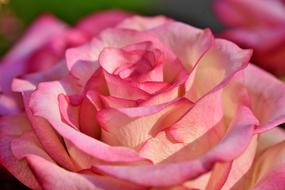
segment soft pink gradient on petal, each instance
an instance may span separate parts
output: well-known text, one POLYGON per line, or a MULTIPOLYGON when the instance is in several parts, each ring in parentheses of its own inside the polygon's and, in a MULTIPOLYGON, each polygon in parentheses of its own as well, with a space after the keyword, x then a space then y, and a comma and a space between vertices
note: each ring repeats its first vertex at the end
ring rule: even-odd
POLYGON ((97 114, 97 118, 101 127, 103 128, 102 135, 102 140, 105 142, 114 146, 124 146, 131 147, 137 149, 149 138, 153 135, 166 128, 170 126, 180 118, 192 105, 192 103, 186 99, 179 100, 163 104, 150 106, 146 107, 124 108, 114 109, 104 109, 97 114))
POLYGON ((68 72, 66 67, 64 63, 60 63, 53 66, 49 69, 45 71, 38 72, 24 75, 19 77, 20 78, 15 78, 12 80, 11 89, 14 92, 21 92, 26 91, 35 90, 37 86, 40 82, 49 81, 58 80, 67 75, 68 72))
POLYGON ((221 162, 230 161, 239 156, 246 148, 250 142, 254 130, 254 126, 258 124, 256 118, 254 117, 249 109, 245 107, 241 107, 232 123, 231 129, 223 140, 216 146, 210 151, 199 159, 191 161, 182 162, 170 164, 160 164, 152 166, 135 166, 131 167, 125 166, 113 166, 99 165, 95 167, 95 169, 116 177, 120 179, 124 179, 138 184, 152 186, 167 186, 172 185, 179 184, 187 180, 195 178, 208 171, 212 168, 214 163, 221 162), (243 141, 239 140, 243 137, 243 141))
POLYGON ((63 121, 65 122, 69 125, 75 128, 79 128, 79 107, 71 104, 71 101, 69 97, 64 95, 65 94, 60 94, 58 97, 58 102, 59 106, 58 110, 59 108, 63 121))
POLYGON ((213 46, 209 49, 199 61, 194 71, 196 75, 190 75, 190 78, 187 80, 193 80, 192 85, 186 89, 186 95, 190 100, 194 101, 200 98, 210 91, 218 88, 222 88, 226 86, 226 85, 237 72, 245 69, 252 54, 252 50, 245 50, 240 48, 232 42, 221 39, 215 39, 213 46), (211 75, 208 74, 211 73, 211 75))
POLYGON ((45 189, 49 190, 58 189, 68 189, 72 190, 81 189, 90 189, 99 190, 106 189, 106 190, 121 189, 122 188, 128 190, 142 190, 146 188, 138 186, 133 185, 126 182, 121 181, 113 179, 103 176, 83 174, 71 172, 62 168, 51 162, 41 157, 33 155, 27 155, 26 158, 28 162, 30 167, 41 185, 45 189))
MULTIPOLYGON (((244 152, 236 159, 231 163, 231 167, 228 173, 227 170, 225 175, 227 175, 224 181, 224 183, 220 188, 223 190, 231 189, 239 180, 240 179, 249 171, 251 167, 254 162, 255 155, 258 142, 257 140, 257 136, 254 136, 251 141, 251 142, 244 152)), ((218 181, 219 180, 216 180, 216 185, 218 181)), ((215 174, 213 172, 213 178, 215 174)), ((218 171, 216 172, 220 172, 222 171, 218 171)))
POLYGON ((29 106, 31 107, 32 111, 35 116, 39 116, 48 120, 53 127, 61 136, 69 141, 76 147, 90 156, 107 162, 132 162, 143 161, 144 159, 138 156, 138 154, 130 149, 122 147, 111 147, 76 130, 61 121, 60 113, 58 107, 58 103, 57 98, 59 94, 64 93, 71 93, 75 90, 70 85, 63 82, 54 81, 54 82, 41 83, 36 91, 32 94, 29 106))
POLYGON ((26 117, 22 114, 19 114, 19 115, 3 117, 0 120, 0 152, 1 150, 0 159, 0 163, 14 176, 20 181, 26 185, 31 188, 36 189, 40 188, 38 182, 29 168, 27 164, 24 160, 19 160, 17 159, 12 151, 11 143, 16 139, 20 137, 23 133, 30 131, 31 129, 28 122, 26 117))
MULTIPOLYGON (((284 189, 285 185, 284 181, 285 177, 284 173, 285 165, 284 159, 285 153, 284 145, 285 141, 284 131, 279 130, 274 132, 265 132, 266 136, 266 139, 262 138, 259 139, 259 143, 263 144, 263 141, 266 140, 267 142, 267 146, 262 148, 263 150, 256 153, 255 159, 252 166, 250 170, 233 188, 243 188, 259 190, 271 189, 278 190, 284 189), (279 142, 275 140, 275 136, 276 132, 281 132, 283 137, 283 141, 279 142), (270 145, 268 144, 268 140, 272 144, 270 145)), ((281 140, 280 136, 278 140, 281 140)))
POLYGON ((181 62, 180 64, 176 63, 175 65, 172 63, 165 63, 166 65, 164 70, 165 78, 170 78, 169 81, 172 77, 177 76, 176 72, 186 72, 182 70, 190 72, 199 60, 204 53, 208 51, 208 49, 212 46, 213 40, 213 36, 210 30, 202 30, 177 22, 169 22, 165 24, 153 29, 148 32, 155 36, 169 48, 174 52, 177 57, 181 62), (185 67, 181 69, 181 63, 185 67))
POLYGON ((32 112, 30 107, 29 106, 29 102, 31 97, 31 93, 32 92, 28 91, 22 93, 25 106, 26 115, 31 123, 31 126, 38 139, 44 148, 46 152, 50 155, 51 158, 61 165, 71 170, 75 170, 77 168, 76 167, 69 155, 62 140, 58 135, 56 131, 54 130, 49 122, 43 118, 35 116, 32 112))
POLYGON ((280 81, 264 71, 253 65, 249 65, 245 71, 245 86, 249 93, 252 109, 257 118, 260 120, 260 125, 256 129, 256 133, 260 133, 270 129, 276 126, 285 122, 285 95, 284 97, 285 89, 285 85, 280 81))

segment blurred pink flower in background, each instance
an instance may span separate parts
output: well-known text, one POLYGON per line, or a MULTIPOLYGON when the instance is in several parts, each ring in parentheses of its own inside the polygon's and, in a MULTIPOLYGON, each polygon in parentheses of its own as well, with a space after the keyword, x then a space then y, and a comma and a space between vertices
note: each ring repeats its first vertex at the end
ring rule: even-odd
POLYGON ((215 38, 209 29, 201 30, 162 16, 152 17, 142 17, 118 11, 110 11, 95 14, 82 20, 72 29, 50 15, 45 15, 36 20, 20 41, 2 60, 0 67, 0 85, 2 93, 0 97, 0 163, 21 182, 33 189, 102 189, 106 190, 125 189, 170 189, 271 189, 276 185, 285 189, 285 140, 285 132, 277 126, 285 121, 285 84, 264 71, 248 63, 253 51, 242 49, 230 41, 215 38))
POLYGON ((221 34, 221 36, 233 41, 246 48, 254 48, 253 58, 253 62, 259 66, 279 76, 285 76, 285 0, 214 0, 214 8, 217 15, 221 21, 225 24, 226 28, 221 34))
POLYGON ((6 39, 10 42, 12 42, 18 37, 22 27, 22 23, 21 22, 16 16, 13 12, 8 9, 1 9, 0 7, 0 36, 1 36, 6 39))

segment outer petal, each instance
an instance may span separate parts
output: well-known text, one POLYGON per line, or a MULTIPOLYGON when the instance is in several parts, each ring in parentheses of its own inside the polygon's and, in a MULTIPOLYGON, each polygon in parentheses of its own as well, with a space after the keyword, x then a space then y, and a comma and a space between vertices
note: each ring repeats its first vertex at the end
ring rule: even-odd
POLYGON ((53 81, 54 80, 59 80, 68 74, 67 67, 66 69, 65 63, 61 63, 57 64, 48 69, 48 70, 25 75, 20 77, 21 78, 15 78, 13 79, 11 87, 12 91, 17 92, 22 92, 26 91, 35 90, 37 85, 41 82, 53 81))
POLYGON ((31 54, 37 49, 47 42, 52 36, 56 35, 61 32, 65 29, 65 25, 50 15, 44 15, 34 22, 20 41, 0 62, 0 93, 4 91, 5 95, 0 94, 0 115, 4 115, 11 114, 19 112, 22 108, 19 100, 20 98, 13 94, 11 94, 11 80, 16 76, 23 74, 28 68, 28 59, 31 54), (46 30, 42 31, 42 28, 47 28, 46 30))
MULTIPOLYGON (((284 189, 285 185, 284 181, 285 177, 285 164, 284 160, 285 152, 285 135, 284 131, 279 131, 272 132, 266 132, 266 141, 271 141, 271 147, 270 145, 262 151, 257 153, 254 161, 250 171, 236 184, 234 188, 242 188, 260 190, 271 189, 275 190, 284 189), (281 136, 279 133, 279 137, 283 136, 283 141, 277 143, 274 135, 277 132, 282 134, 281 136)), ((262 144, 265 139, 263 133, 258 142, 262 144)))
POLYGON ((284 75, 285 67, 283 63, 285 48, 284 49, 285 33, 285 28, 283 24, 277 27, 266 27, 258 28, 260 27, 252 28, 244 28, 240 27, 224 31, 221 35, 222 37, 233 41, 237 43, 243 47, 254 48, 253 61, 256 65, 257 64, 266 70, 279 75, 284 75), (261 46, 260 41, 263 41, 262 45, 261 46))
POLYGON ((231 161, 237 157, 243 152, 250 141, 253 133, 254 127, 257 123, 257 121, 248 108, 242 107, 238 112, 235 119, 233 120, 231 129, 223 140, 219 144, 206 154, 199 159, 193 161, 183 162, 171 164, 160 164, 152 166, 135 166, 131 167, 125 166, 112 166, 100 165, 96 166, 96 170, 102 171, 118 178, 127 180, 136 183, 151 186, 168 186, 177 184, 181 184, 187 180, 192 179, 206 172, 213 167, 213 163, 220 162, 231 161), (243 138, 243 141, 240 141, 240 138, 243 138))
POLYGON ((206 52, 204 56, 200 60, 195 69, 190 76, 187 82, 191 81, 190 85, 186 85, 186 95, 190 100, 195 101, 203 96, 215 88, 224 88, 229 82, 237 72, 243 69, 247 66, 252 53, 252 50, 245 50, 241 49, 236 45, 232 42, 220 39, 215 39, 214 43, 210 50, 206 52), (208 74, 211 73, 211 75, 208 74))
POLYGON ((182 117, 168 129, 167 128, 167 133, 174 138, 178 142, 190 143, 194 141, 210 130, 213 127, 220 122, 223 118, 222 93, 222 89, 212 93, 204 97, 194 104, 194 106, 182 117), (209 116, 208 113, 212 113, 209 116))
POLYGON ((78 79, 80 84, 85 85, 95 71, 98 69, 99 65, 97 62, 99 54, 103 48, 104 47, 102 43, 97 39, 93 39, 91 42, 75 48, 71 48, 66 51, 66 64, 68 69, 73 76, 77 79, 78 79))
POLYGON ((127 98, 131 100, 145 100, 149 98, 150 96, 150 94, 143 90, 139 88, 138 87, 136 84, 131 81, 127 81, 120 78, 118 76, 112 75, 106 72, 104 72, 104 75, 108 89, 110 95, 119 98, 127 98))
POLYGON ((73 127, 78 129, 79 127, 79 107, 71 104, 71 101, 69 97, 64 95, 65 94, 61 94, 58 96, 58 100, 60 112, 63 120, 69 125, 73 127))
POLYGON ((163 81, 163 64, 164 60, 163 53, 158 49, 151 46, 153 46, 151 42, 143 42, 145 43, 134 44, 121 49, 109 48, 104 48, 100 54, 99 58, 99 62, 102 68, 106 71, 111 74, 117 75, 127 80, 134 80, 138 82, 153 81, 163 81))
POLYGON ((249 93, 252 109, 254 113, 259 120, 261 125, 257 129, 256 127, 256 132, 259 133, 265 131, 285 122, 285 95, 284 97, 285 89, 285 85, 280 81, 271 75, 253 65, 249 65, 245 71, 245 85, 249 93))
POLYGON ((145 141, 143 145, 140 147, 139 152, 141 156, 150 159, 155 164, 160 163, 166 160, 172 155, 179 151, 180 150, 184 147, 184 143, 177 143, 168 137, 164 130, 155 135, 154 137, 150 137, 147 141, 145 141))
POLYGON ((279 169, 277 169, 271 173, 269 174, 263 179, 254 187, 253 186, 253 190, 265 190, 269 189, 274 190, 283 190, 285 187, 285 169, 283 164, 283 167, 279 169))
POLYGON ((231 162, 229 168, 228 163, 226 163, 222 165, 221 164, 219 168, 216 168, 212 174, 209 182, 207 186, 207 188, 212 189, 216 189, 216 190, 220 189, 225 190, 233 188, 233 187, 249 170, 254 162, 255 152, 256 154, 257 142, 257 136, 254 136, 251 141, 251 142, 244 152, 237 158, 231 162), (221 178, 217 178, 217 176, 221 176, 221 178))
POLYGON ((127 146, 138 149, 147 139, 168 127, 175 122, 192 106, 191 102, 185 99, 181 99, 168 103, 145 107, 126 108, 114 109, 106 109, 99 112, 97 116, 100 125, 103 129, 103 135, 102 140, 112 145, 117 146, 127 146))
MULTIPOLYGON (((37 181, 32 173, 28 167, 26 162, 16 157, 12 151, 11 147, 11 143, 16 139, 18 138, 24 133, 31 130, 27 120, 25 116, 23 115, 15 115, 17 116, 12 116, 2 117, 0 123, 0 152, 1 150, 0 159, 1 165, 2 165, 7 168, 8 171, 13 174, 16 178, 29 187, 34 189, 38 189, 39 185, 37 181)), ((23 141, 29 143, 33 144, 33 142, 23 141)), ((26 150, 30 147, 26 147, 28 148, 24 150, 26 150)))
POLYGON ((80 189, 93 190, 105 190, 122 189, 131 190, 140 189, 144 189, 143 187, 137 186, 124 182, 112 179, 107 177, 94 175, 90 175, 70 172, 43 158, 33 155, 29 155, 26 157, 30 167, 40 183, 42 188, 47 190, 62 189, 76 190, 80 189))
POLYGON ((94 138, 100 138, 101 133, 100 128, 100 127, 96 118, 97 111, 96 107, 93 103, 89 93, 87 93, 87 95, 82 101, 80 105, 79 114, 80 130, 81 132, 90 136, 94 138))
POLYGON ((66 149, 61 139, 56 132, 52 127, 48 121, 42 118, 34 116, 29 106, 29 102, 31 97, 31 91, 27 91, 22 93, 25 106, 25 110, 28 117, 31 123, 34 132, 38 138, 38 139, 46 151, 54 161, 68 169, 72 170, 76 170, 76 167, 66 149))
MULTIPOLYGON (((191 71, 195 65, 204 53, 212 46, 213 38, 212 33, 208 30, 201 30, 178 22, 169 22, 148 32, 160 39, 163 43, 173 51, 181 61, 183 65, 187 71, 191 71)), ((175 73, 172 73, 178 69, 173 68, 173 66, 166 63, 165 70, 166 76, 169 77, 175 73)))
POLYGON ((275 145, 276 144, 280 143, 285 140, 285 130, 283 128, 279 127, 276 127, 272 129, 268 131, 267 131, 264 133, 259 134, 259 140, 257 150, 257 154, 259 154, 271 146, 275 145))

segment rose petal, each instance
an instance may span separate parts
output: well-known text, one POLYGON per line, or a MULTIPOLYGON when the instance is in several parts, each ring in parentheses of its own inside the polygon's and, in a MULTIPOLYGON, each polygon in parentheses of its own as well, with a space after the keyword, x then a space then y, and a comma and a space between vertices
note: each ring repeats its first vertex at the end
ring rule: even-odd
POLYGON ((273 73, 277 75, 284 75, 285 65, 281 63, 284 58, 285 47, 283 46, 285 38, 285 29, 283 26, 277 27, 271 27, 266 27, 244 28, 240 27, 224 31, 221 34, 222 37, 230 40, 244 47, 250 48, 254 48, 253 62, 266 70, 273 73), (259 44, 262 39, 263 45, 259 44))
POLYGON ((20 136, 24 133, 31 130, 26 117, 22 114, 18 114, 20 115, 2 117, 0 120, 0 152, 1 150, 0 159, 1 165, 2 165, 19 180, 26 185, 31 188, 35 189, 39 189, 39 185, 33 174, 30 170, 26 162, 22 160, 18 160, 14 155, 11 149, 11 144, 13 140, 20 136))
POLYGON ((100 128, 98 122, 96 118, 97 110, 95 106, 90 99, 90 93, 87 93, 87 95, 82 101, 80 105, 79 116, 80 127, 80 131, 85 134, 94 138, 99 138, 101 133, 100 128))
POLYGON ((102 49, 106 47, 119 48, 125 47, 131 44, 135 44, 143 42, 152 42, 157 49, 164 53, 165 65, 167 65, 167 71, 172 74, 164 76, 165 81, 172 81, 176 79, 177 75, 181 75, 182 72, 185 72, 183 67, 171 50, 164 45, 157 39, 153 36, 146 32, 139 32, 134 30, 126 29, 112 28, 114 29, 108 29, 101 33, 98 37, 98 39, 94 39, 90 44, 87 44, 81 47, 68 50, 66 55, 68 68, 74 76, 82 81, 82 83, 86 82, 90 77, 90 76, 97 68, 95 63, 98 59, 98 56, 102 49))
POLYGON ((144 42, 132 45, 120 49, 112 48, 104 48, 99 56, 99 62, 102 68, 106 71, 111 74, 117 75, 127 80, 134 80, 138 82, 153 81, 163 81, 163 54, 160 50, 155 48, 151 42, 144 42))
POLYGON ((97 114, 97 118, 100 124, 103 129, 102 134, 102 140, 107 143, 116 146, 126 146, 134 148, 138 148, 142 143, 153 135, 164 129, 168 127, 177 120, 192 106, 191 102, 185 99, 179 100, 168 103, 146 107, 123 108, 115 109, 104 109, 97 114))
POLYGON ((35 116, 32 112, 30 107, 29 106, 29 102, 31 97, 31 93, 32 92, 28 91, 22 93, 25 106, 25 110, 28 118, 31 123, 31 126, 38 139, 44 148, 45 150, 50 156, 55 161, 66 168, 70 169, 75 171, 76 167, 67 152, 65 146, 55 130, 54 130, 49 122, 43 118, 35 116))
MULTIPOLYGON (((155 36, 160 39, 163 43, 173 51, 181 61, 187 71, 191 71, 197 62, 206 51, 212 46, 213 40, 213 36, 209 30, 201 30, 182 23, 176 22, 167 22, 167 23, 151 30, 150 29, 151 34, 155 36)), ((175 74, 179 67, 175 69, 172 65, 166 65, 166 75, 171 75, 175 74)))
POLYGON ((278 169, 273 172, 269 174, 263 179, 254 187, 253 186, 253 190, 265 190, 269 189, 276 190, 281 190, 285 188, 285 169, 283 165, 283 168, 278 169))
POLYGON ((184 147, 184 144, 182 143, 177 143, 170 139, 169 138, 165 132, 166 131, 160 131, 155 137, 151 137, 146 141, 143 143, 139 150, 140 155, 145 158, 152 160, 152 162, 156 164, 162 162, 170 156, 174 154, 176 152, 184 147))
POLYGON ((68 73, 66 68, 65 63, 61 63, 57 64, 48 69, 49 70, 34 73, 25 75, 20 77, 21 78, 15 78, 13 79, 11 87, 12 91, 17 92, 21 92, 26 91, 35 90, 37 85, 41 82, 48 81, 58 80, 62 78, 68 74, 66 73, 68 73))
POLYGON ((197 100, 215 88, 223 88, 237 72, 243 69, 247 66, 252 53, 252 50, 245 50, 241 49, 236 45, 229 41, 224 40, 220 39, 216 39, 213 45, 200 60, 195 69, 195 75, 190 75, 189 81, 193 80, 191 85, 186 90, 186 97, 193 101, 197 100), (208 74, 211 73, 211 75, 208 74))
POLYGON ((222 139, 225 134, 226 130, 223 125, 222 121, 213 127, 206 133, 202 136, 193 142, 189 143, 178 143, 173 139, 167 135, 166 131, 159 132, 156 136, 152 137, 145 142, 139 151, 141 156, 148 158, 156 163, 164 163, 162 164, 168 163, 181 162, 185 161, 194 160, 205 154, 212 148, 222 139), (191 154, 188 153, 191 152, 191 154))
POLYGON ((283 83, 264 71, 260 69, 253 65, 249 65, 245 72, 245 85, 249 93, 252 109, 257 118, 260 120, 260 125, 256 129, 256 133, 260 133, 270 129, 276 126, 285 122, 285 99, 284 95, 285 91, 285 87, 283 83))
POLYGON ((242 107, 238 111, 235 119, 233 120, 231 129, 223 140, 209 152, 203 156, 199 159, 192 161, 175 163, 173 164, 162 164, 147 166, 134 166, 130 167, 126 166, 116 166, 98 165, 94 168, 96 172, 98 170, 113 176, 120 179, 124 179, 138 184, 152 186, 168 186, 178 184, 197 177, 211 169, 216 162, 221 162, 230 161, 234 159, 240 155, 246 148, 250 141, 253 134, 254 129, 254 125, 258 124, 256 119, 248 108, 242 107), (239 141, 242 137, 243 141, 239 141))
POLYGON ((72 190, 81 189, 92 189, 96 190, 107 189, 105 190, 122 189, 130 190, 139 189, 144 189, 143 187, 137 186, 124 182, 112 179, 104 176, 92 175, 83 174, 70 172, 41 157, 33 155, 28 155, 26 158, 28 162, 30 167, 40 183, 42 188, 49 190, 58 189, 68 189, 72 190))
POLYGON ((98 57, 100 52, 103 48, 103 44, 97 39, 93 39, 90 43, 87 43, 79 47, 73 48, 68 49, 66 52, 66 63, 67 67, 70 72, 79 82, 81 85, 82 83, 83 87, 90 78, 94 72, 98 69, 99 65, 97 62, 98 57))
POLYGON ((58 96, 58 100, 59 108, 60 112, 64 121, 68 123, 67 124, 75 128, 79 128, 79 107, 74 107, 76 106, 71 105, 70 99, 69 97, 64 95, 65 94, 61 94, 58 96))
POLYGON ((222 90, 219 90, 210 94, 209 94, 194 104, 194 105, 183 117, 167 130, 167 133, 177 141, 179 142, 190 143, 194 141, 200 137, 221 121, 223 117, 222 96, 222 90), (209 115, 205 115, 205 113, 212 113, 209 115))
MULTIPOLYGON (((285 171, 285 164, 284 160, 285 155, 285 151, 284 147, 285 143, 285 137, 283 133, 283 141, 276 144, 273 144, 275 140, 273 140, 272 145, 267 148, 263 151, 256 154, 255 161, 254 161, 250 171, 233 187, 235 188, 262 189, 284 189, 285 185, 284 183, 285 171)), ((270 133, 270 139, 274 139, 274 133, 270 133)), ((262 138, 259 140, 262 142, 262 138)))
POLYGON ((230 164, 230 167, 227 166, 227 164, 222 165, 218 170, 214 170, 214 171, 210 180, 207 186, 209 188, 218 189, 222 189, 224 190, 233 188, 233 187, 248 171, 252 165, 253 164, 257 146, 257 136, 254 136, 251 141, 251 142, 244 152, 230 164), (221 175, 223 173, 222 179, 216 178, 217 174, 221 175))
POLYGON ((18 137, 14 138, 11 142, 11 149, 15 158, 19 160, 23 159, 26 155, 31 154, 39 156, 44 158, 48 160, 53 162, 51 158, 48 155, 43 148, 35 135, 32 131, 28 131, 30 132, 27 132, 18 137))

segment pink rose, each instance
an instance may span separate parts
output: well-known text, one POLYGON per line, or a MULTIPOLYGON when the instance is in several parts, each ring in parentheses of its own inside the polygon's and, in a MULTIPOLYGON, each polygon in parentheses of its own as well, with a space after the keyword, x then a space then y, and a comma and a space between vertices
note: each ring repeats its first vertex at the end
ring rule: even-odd
POLYGON ((285 0, 215 0, 215 11, 220 20, 229 28, 222 32, 221 36, 234 41, 243 47, 254 49, 253 58, 254 63, 267 70, 279 76, 285 76, 285 66, 284 62, 285 56, 285 0))
MULTIPOLYGON (((0 163, 24 184, 33 189, 142 189, 267 189, 273 185, 284 188, 285 166, 284 157, 285 149, 285 132, 275 127, 285 121, 285 87, 283 83, 264 71, 248 63, 251 56, 251 50, 244 50, 229 41, 214 38, 209 29, 201 30, 161 16, 155 17, 132 16, 94 35, 92 39, 78 47, 68 49, 60 63, 52 66, 48 69, 24 75, 19 78, 14 78, 11 85, 13 92, 21 94, 25 111, 14 115, 2 117, 0 121, 0 163)), ((15 60, 19 56, 12 51, 9 55, 15 60)), ((28 51, 31 45, 25 44, 23 51, 28 51)), ((93 29, 92 22, 84 26, 93 29)))

